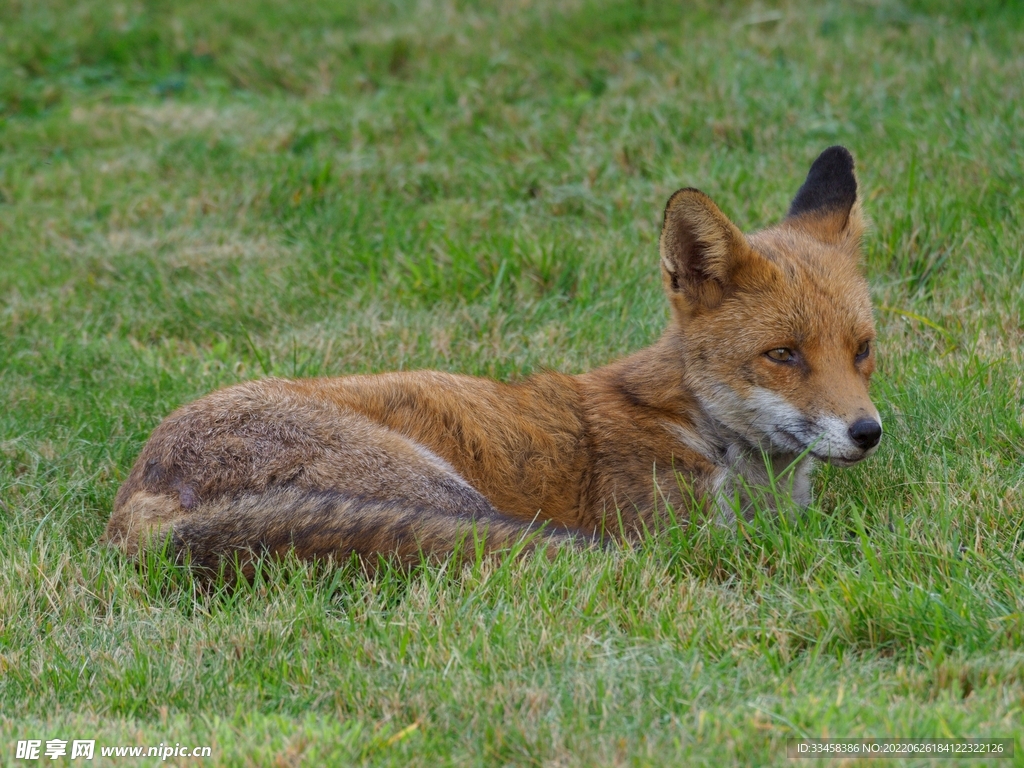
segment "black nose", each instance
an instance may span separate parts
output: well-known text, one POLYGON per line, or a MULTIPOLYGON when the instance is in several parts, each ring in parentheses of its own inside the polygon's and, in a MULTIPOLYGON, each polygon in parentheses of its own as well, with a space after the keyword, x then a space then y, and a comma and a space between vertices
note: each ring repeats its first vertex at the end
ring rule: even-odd
POLYGON ((863 450, 867 450, 874 447, 879 443, 882 433, 882 429, 880 424, 871 418, 864 418, 857 421, 849 428, 848 433, 853 442, 863 450))

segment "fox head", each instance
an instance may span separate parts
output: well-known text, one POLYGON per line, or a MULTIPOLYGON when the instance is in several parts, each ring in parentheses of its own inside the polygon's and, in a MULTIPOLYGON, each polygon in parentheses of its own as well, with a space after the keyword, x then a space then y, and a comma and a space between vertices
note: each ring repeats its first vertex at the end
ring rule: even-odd
POLYGON ((680 189, 667 203, 660 243, 662 274, 674 317, 670 329, 684 358, 685 379, 707 414, 719 425, 751 446, 776 455, 798 455, 806 451, 823 461, 842 466, 853 464, 874 453, 882 435, 879 414, 868 396, 868 383, 875 366, 875 333, 868 286, 860 270, 860 241, 865 225, 858 200, 853 158, 845 148, 836 146, 826 150, 816 159, 781 223, 745 236, 706 195, 695 189, 680 189))

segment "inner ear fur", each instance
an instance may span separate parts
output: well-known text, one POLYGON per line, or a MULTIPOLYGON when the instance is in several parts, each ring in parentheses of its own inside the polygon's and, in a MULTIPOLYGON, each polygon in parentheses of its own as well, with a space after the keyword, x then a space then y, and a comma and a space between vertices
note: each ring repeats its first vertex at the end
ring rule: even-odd
POLYGON ((681 297, 692 307, 712 308, 718 305, 733 286, 736 271, 751 257, 752 251, 742 232, 730 221, 707 195, 693 188, 686 188, 676 192, 667 203, 660 240, 660 252, 664 280, 670 295, 681 297))
POLYGON ((792 201, 785 223, 805 231, 820 241, 840 245, 858 246, 866 225, 857 194, 857 183, 853 156, 846 148, 838 145, 824 150, 813 163, 803 184, 792 201))

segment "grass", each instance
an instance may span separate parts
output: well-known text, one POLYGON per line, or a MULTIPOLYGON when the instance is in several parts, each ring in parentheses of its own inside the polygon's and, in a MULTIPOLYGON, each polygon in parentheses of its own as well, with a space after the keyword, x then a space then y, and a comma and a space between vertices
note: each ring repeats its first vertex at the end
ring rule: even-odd
POLYGON ((705 3, 553 2, 134 2, 48 0, 0 7, 0 730, 12 763, 17 739, 95 738, 98 744, 211 744, 216 764, 785 764, 789 737, 1015 737, 1015 764, 1024 766, 1024 373, 1024 57, 1024 14, 1014 2, 705 3), (854 150, 872 228, 865 258, 878 309, 881 358, 874 391, 887 431, 880 453, 860 467, 818 473, 815 503, 799 525, 764 519, 734 535, 708 528, 666 532, 634 551, 561 555, 555 562, 501 560, 365 578, 349 569, 319 574, 294 563, 272 566, 270 578, 234 593, 205 594, 166 562, 141 571, 96 546, 117 489, 151 429, 176 406, 228 383, 265 375, 310 376, 428 367, 510 379, 544 367, 581 372, 654 340, 667 316, 658 280, 656 239, 663 203, 678 186, 702 187, 746 230, 778 219, 818 151, 836 142, 854 150))

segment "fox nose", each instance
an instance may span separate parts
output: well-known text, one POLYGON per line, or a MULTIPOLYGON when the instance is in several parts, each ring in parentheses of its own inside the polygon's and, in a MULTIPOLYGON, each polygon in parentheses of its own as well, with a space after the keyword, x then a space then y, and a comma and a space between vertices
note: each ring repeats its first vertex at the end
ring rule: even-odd
POLYGON ((849 429, 848 433, 852 441, 859 447, 864 450, 871 449, 879 443, 882 433, 882 429, 880 424, 871 418, 862 418, 854 423, 849 429))

